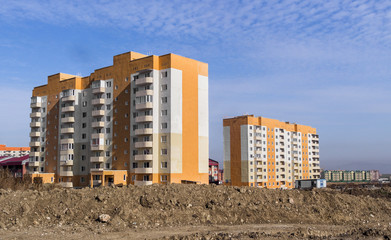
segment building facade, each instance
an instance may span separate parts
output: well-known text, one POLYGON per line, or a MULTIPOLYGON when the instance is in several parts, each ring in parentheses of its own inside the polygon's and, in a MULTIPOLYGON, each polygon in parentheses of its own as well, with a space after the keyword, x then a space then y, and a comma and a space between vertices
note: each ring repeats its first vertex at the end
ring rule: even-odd
POLYGON ((320 178, 319 154, 319 137, 316 133, 316 129, 311 127, 262 117, 255 117, 252 115, 245 115, 232 118, 223 119, 224 151, 224 184, 236 186, 254 186, 272 188, 293 188, 295 185, 293 181, 303 179, 316 179, 320 178))
POLYGON ((54 176, 55 181, 67 187, 95 185, 123 184, 148 185, 154 183, 178 183, 185 181, 208 183, 208 64, 173 54, 158 56, 148 56, 133 52, 128 52, 114 57, 112 66, 95 70, 90 76, 82 77, 61 73, 49 76, 47 84, 34 88, 31 102, 30 167, 32 175, 48 179, 54 176))
POLYGON ((324 172, 324 176, 327 181, 332 182, 363 182, 378 181, 380 175, 378 170, 327 170, 325 171, 324 172))
POLYGON ((214 182, 220 181, 222 179, 219 179, 219 165, 218 161, 212 160, 214 159, 209 159, 209 183, 214 182))
POLYGON ((30 147, 8 147, 5 145, 0 145, 0 156, 15 157, 21 157, 25 155, 28 155, 30 151, 30 147))

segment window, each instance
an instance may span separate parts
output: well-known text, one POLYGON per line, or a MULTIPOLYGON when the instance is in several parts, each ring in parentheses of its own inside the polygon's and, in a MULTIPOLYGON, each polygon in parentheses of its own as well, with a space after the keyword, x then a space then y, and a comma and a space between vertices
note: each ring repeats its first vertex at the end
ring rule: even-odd
POLYGON ((85 112, 84 113, 83 111, 82 116, 84 119, 87 115, 87 113, 85 112))
POLYGON ((82 123, 82 128, 86 128, 86 123, 82 123))
POLYGON ((168 72, 166 71, 164 72, 162 72, 162 77, 168 77, 168 72))
POLYGON ((167 149, 161 149, 161 155, 167 155, 167 149))
POLYGON ((82 159, 84 161, 86 158, 85 154, 84 156, 83 154, 81 157, 81 161, 82 159))
POLYGON ((135 162, 132 164, 132 168, 138 168, 138 164, 139 163, 135 162))
POLYGON ((80 180, 83 184, 85 182, 85 178, 83 177, 82 176, 80 180))
POLYGON ((161 168, 167 168, 168 165, 167 162, 161 162, 161 168))
POLYGON ((87 101, 83 101, 82 104, 83 107, 86 107, 87 105, 87 101))
POLYGON ((111 121, 111 117, 110 116, 106 116, 106 121, 109 122, 111 121))
POLYGON ((167 182, 168 176, 166 175, 161 175, 161 181, 163 182, 167 182))
POLYGON ((111 133, 111 129, 110 128, 106 128, 106 132, 107 134, 111 133))
POLYGON ((84 132, 82 135, 82 139, 86 139, 86 134, 84 132))
POLYGON ((107 81, 106 83, 106 87, 109 87, 107 88, 111 87, 111 81, 107 81))
POLYGON ((163 84, 162 86, 161 84, 161 90, 163 91, 167 90, 167 84, 163 84))
POLYGON ((161 116, 166 116, 167 114, 167 110, 162 110, 161 112, 161 116))
POLYGON ((124 142, 128 142, 128 138, 124 138, 124 142))
POLYGON ((161 142, 167 142, 167 136, 161 136, 161 142))
POLYGON ((106 110, 111 110, 111 105, 106 105, 106 110))
POLYGON ((128 101, 125 101, 125 105, 127 106, 128 105, 128 101))
POLYGON ((110 157, 110 151, 106 151, 106 157, 110 157))
POLYGON ((106 163, 106 169, 110 169, 110 163, 106 163))
POLYGON ((162 97, 161 99, 161 103, 167 103, 167 97, 162 97))
POLYGON ((83 151, 85 148, 86 150, 86 145, 84 143, 82 146, 83 151))
POLYGON ((81 171, 84 172, 85 170, 85 166, 81 166, 81 171))
POLYGON ((161 126, 162 129, 167 129, 167 123, 162 123, 161 126))
POLYGON ((125 83, 126 82, 129 80, 127 76, 125 79, 125 83))
POLYGON ((109 99, 111 98, 111 93, 106 93, 106 98, 109 99))

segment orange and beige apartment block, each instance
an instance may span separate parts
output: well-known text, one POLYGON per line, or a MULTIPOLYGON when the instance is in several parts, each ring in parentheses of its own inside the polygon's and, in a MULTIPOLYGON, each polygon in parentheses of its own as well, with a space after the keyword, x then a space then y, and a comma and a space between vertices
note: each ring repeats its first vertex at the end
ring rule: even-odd
POLYGON ((8 147, 5 145, 0 145, 0 156, 9 157, 21 157, 25 155, 28 155, 30 151, 30 147, 8 147))
POLYGON ((134 52, 129 52, 114 56, 112 66, 98 69, 88 76, 84 77, 60 73, 49 76, 46 85, 35 87, 31 99, 30 145, 31 149, 29 162, 31 175, 35 178, 41 178, 43 182, 55 182, 67 187, 95 186, 113 184, 124 184, 147 185, 155 183, 178 183, 185 182, 208 183, 208 64, 173 54, 158 56, 152 55, 148 56, 134 52))
POLYGON ((255 117, 252 115, 245 115, 232 118, 223 119, 224 149, 224 182, 226 185, 241 186, 253 186, 269 188, 294 188, 295 184, 295 180, 306 179, 316 179, 320 178, 319 156, 319 137, 316 132, 316 129, 308 126, 290 123, 262 117, 255 117))

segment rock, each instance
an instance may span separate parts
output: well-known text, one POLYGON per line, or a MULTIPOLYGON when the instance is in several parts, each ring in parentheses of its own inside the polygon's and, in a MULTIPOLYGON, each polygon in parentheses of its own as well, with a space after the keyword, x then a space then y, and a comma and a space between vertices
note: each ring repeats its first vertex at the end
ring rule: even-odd
POLYGON ((294 204, 294 200, 291 198, 289 198, 288 201, 290 204, 294 204))
POLYGON ((103 223, 105 223, 109 222, 111 217, 107 214, 101 214, 99 217, 99 221, 103 223))

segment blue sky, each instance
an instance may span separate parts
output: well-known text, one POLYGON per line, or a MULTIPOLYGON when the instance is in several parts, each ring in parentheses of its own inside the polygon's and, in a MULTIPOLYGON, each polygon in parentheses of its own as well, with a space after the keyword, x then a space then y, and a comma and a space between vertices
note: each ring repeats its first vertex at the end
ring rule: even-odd
POLYGON ((383 173, 391 171, 391 1, 385 1, 236 1, 223 0, 219 1, 47 1, 28 0, 0 1, 0 108, 0 142, 12 146, 27 146, 29 141, 29 99, 34 86, 45 84, 49 75, 59 72, 88 75, 95 69, 112 64, 112 56, 129 51, 159 55, 171 52, 209 63, 210 143, 210 157, 222 161, 222 118, 245 114, 251 114, 314 126, 320 135, 321 167, 328 169, 378 169, 383 173))

